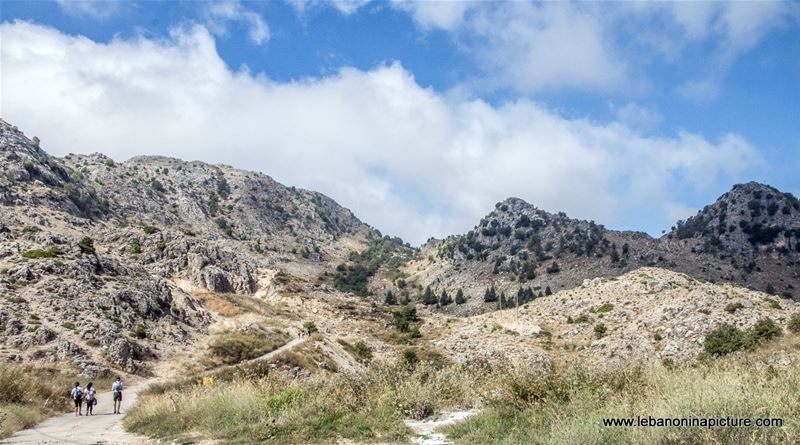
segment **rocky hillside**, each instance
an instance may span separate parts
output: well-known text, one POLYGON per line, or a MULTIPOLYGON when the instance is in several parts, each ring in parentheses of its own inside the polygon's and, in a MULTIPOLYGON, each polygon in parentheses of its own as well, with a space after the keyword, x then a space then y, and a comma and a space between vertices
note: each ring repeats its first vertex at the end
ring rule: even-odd
POLYGON ((148 372, 147 363, 162 357, 166 349, 180 348, 193 341, 216 318, 195 295, 194 289, 234 295, 265 294, 291 282, 300 288, 325 288, 316 279, 346 259, 351 252, 363 250, 378 234, 332 200, 318 193, 283 186, 263 174, 161 157, 138 157, 120 164, 102 155, 54 157, 43 151, 37 138, 30 139, 14 127, 0 120, 0 204, 0 329, 4 334, 0 354, 11 360, 66 360, 93 374, 109 367, 142 373, 148 372))
MULTIPOLYGON (((694 360, 703 352, 707 333, 726 323, 745 331, 762 319, 771 318, 785 333, 790 318, 800 310, 800 303, 744 288, 735 284, 710 283, 664 269, 645 267, 618 277, 586 279, 580 286, 540 298, 512 310, 498 311, 455 321, 432 318, 426 329, 441 333, 433 343, 457 361, 479 358, 507 360, 547 360, 554 355, 571 355, 596 365, 618 361, 631 362, 680 363, 694 360)), ((779 355, 781 360, 796 361, 797 352, 779 355)))
POLYGON ((732 282, 787 298, 800 298, 800 206, 800 202, 792 195, 761 184, 749 183, 738 185, 686 222, 679 222, 670 233, 658 239, 641 232, 609 230, 597 223, 569 218, 564 213, 552 214, 537 208, 519 199, 510 198, 500 203, 467 234, 431 241, 422 247, 421 259, 408 265, 409 280, 421 288, 430 286, 437 294, 444 290, 452 294, 461 288, 467 296, 467 304, 450 306, 458 313, 468 313, 516 304, 518 294, 524 300, 580 285, 585 279, 617 276, 640 267, 656 266, 689 274, 700 279, 732 282), (487 289, 494 289, 492 298, 484 298, 487 289))

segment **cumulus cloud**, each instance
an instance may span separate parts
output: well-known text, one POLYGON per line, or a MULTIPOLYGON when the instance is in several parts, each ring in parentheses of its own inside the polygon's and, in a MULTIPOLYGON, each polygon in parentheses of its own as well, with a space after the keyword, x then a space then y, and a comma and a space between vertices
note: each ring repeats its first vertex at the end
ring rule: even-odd
POLYGON ((218 35, 227 35, 230 24, 239 22, 244 23, 248 30, 248 37, 255 45, 260 45, 268 41, 270 37, 270 32, 269 27, 260 14, 243 6, 238 0, 229 0, 227 1, 213 2, 209 3, 205 10, 204 15, 206 24, 209 30, 218 35))
POLYGON ((397 234, 414 243, 468 229, 498 201, 509 196, 518 196, 543 208, 618 225, 631 215, 651 214, 662 225, 671 225, 670 212, 658 204, 678 188, 704 189, 742 179, 739 175, 760 159, 756 148, 737 135, 726 135, 715 141, 688 132, 669 137, 650 137, 625 124, 566 118, 534 101, 522 99, 495 105, 422 87, 398 62, 365 71, 345 67, 329 77, 309 78, 285 83, 227 67, 216 51, 214 38, 204 26, 176 29, 168 39, 132 38, 101 43, 26 22, 2 23, 2 117, 42 140, 44 148, 57 154, 100 151, 119 159, 146 153, 224 163, 271 174, 282 182, 322 191, 386 233, 397 234))

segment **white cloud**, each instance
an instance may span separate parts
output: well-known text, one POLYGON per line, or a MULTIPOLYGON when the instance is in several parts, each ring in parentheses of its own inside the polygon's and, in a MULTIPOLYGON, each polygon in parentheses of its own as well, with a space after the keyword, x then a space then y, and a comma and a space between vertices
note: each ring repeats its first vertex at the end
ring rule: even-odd
POLYGON ((335 9, 343 15, 350 15, 356 12, 364 6, 368 4, 371 0, 286 0, 295 10, 299 14, 305 14, 311 7, 331 7, 335 9))
MULTIPOLYGON (((744 2, 540 2, 396 1, 391 4, 396 8, 407 12, 422 29, 441 29, 450 32, 454 41, 483 68, 484 82, 495 88, 505 88, 524 93, 537 93, 544 90, 565 89, 620 91, 630 95, 647 87, 642 75, 655 63, 680 63, 683 52, 689 47, 704 54, 702 63, 695 67, 694 77, 705 77, 719 83, 736 57, 756 46, 769 32, 789 26, 800 18, 800 5, 784 1, 744 2)), ((696 91, 702 86, 705 100, 713 98, 711 80, 707 80, 705 86, 696 81, 688 83, 685 88, 696 91)))
POLYGON ((139 38, 101 43, 25 22, 2 23, 2 117, 42 140, 44 148, 57 154, 102 151, 119 160, 145 153, 231 164, 238 167, 263 171, 286 183, 325 192, 386 233, 397 234, 412 242, 467 230, 499 200, 515 195, 546 209, 617 225, 629 215, 650 214, 669 225, 660 203, 678 186, 702 190, 719 182, 743 179, 738 175, 760 159, 756 149, 736 135, 726 135, 716 142, 688 133, 670 137, 651 138, 622 123, 602 124, 582 119, 568 119, 535 102, 524 99, 496 105, 420 87, 410 73, 397 63, 364 71, 345 67, 333 76, 283 83, 228 69, 216 52, 214 39, 204 27, 175 30, 169 40, 139 38))
POLYGON ((453 30, 463 23, 465 16, 469 10, 474 9, 479 6, 479 2, 455 1, 427 1, 393 0, 393 6, 409 13, 418 24, 424 28, 439 28, 449 30, 453 30))
POLYGON ((109 0, 56 0, 56 2, 62 10, 67 14, 75 16, 83 16, 101 20, 105 20, 110 18, 122 11, 125 4, 121 1, 109 0))
POLYGON ((632 128, 643 130, 651 130, 657 127, 663 122, 664 118, 659 112, 635 103, 627 103, 621 107, 617 107, 612 104, 611 108, 614 112, 618 121, 632 128))
POLYGON ((677 92, 692 102, 699 103, 707 102, 716 98, 719 94, 719 84, 717 80, 709 78, 710 79, 692 80, 686 81, 677 88, 677 92))
POLYGON ((237 0, 226 0, 228 1, 213 2, 209 3, 205 10, 204 17, 209 30, 218 35, 227 35, 229 24, 236 22, 242 22, 248 27, 248 37, 254 44, 259 45, 267 42, 270 37, 270 31, 268 26, 260 14, 245 7, 237 0))

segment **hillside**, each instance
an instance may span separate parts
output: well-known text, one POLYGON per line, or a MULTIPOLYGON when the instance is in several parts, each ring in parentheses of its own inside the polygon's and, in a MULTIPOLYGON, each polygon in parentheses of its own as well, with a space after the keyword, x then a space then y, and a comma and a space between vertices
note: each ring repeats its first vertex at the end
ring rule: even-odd
POLYGON ((458 313, 472 313, 509 305, 499 295, 515 302, 518 293, 528 299, 551 292, 580 285, 584 280, 599 277, 614 277, 641 267, 660 267, 688 274, 699 279, 736 283, 786 298, 800 298, 800 202, 792 195, 761 184, 750 183, 738 185, 685 222, 679 221, 671 232, 657 239, 640 232, 610 230, 595 222, 572 219, 563 213, 551 214, 515 197, 501 202, 468 233, 429 242, 421 248, 420 260, 409 264, 404 270, 410 275, 409 281, 424 287, 429 286, 437 293, 446 290, 452 294, 461 288, 468 297, 467 305, 451 307, 458 313), (495 288, 496 300, 485 304, 484 294, 489 287, 495 288))
POLYGON ((102 155, 53 157, 40 148, 38 138, 29 139, 6 122, 0 122, 0 194, 3 206, 0 222, 0 327, 5 334, 2 354, 6 360, 68 361, 93 375, 110 367, 138 373, 150 372, 147 363, 154 363, 191 343, 221 316, 213 310, 242 304, 219 301, 212 308, 203 302, 204 291, 225 295, 262 296, 284 286, 299 289, 327 287, 316 280, 345 259, 351 251, 363 250, 377 234, 328 197, 317 193, 283 186, 267 176, 235 169, 160 157, 138 157, 120 164, 102 155))

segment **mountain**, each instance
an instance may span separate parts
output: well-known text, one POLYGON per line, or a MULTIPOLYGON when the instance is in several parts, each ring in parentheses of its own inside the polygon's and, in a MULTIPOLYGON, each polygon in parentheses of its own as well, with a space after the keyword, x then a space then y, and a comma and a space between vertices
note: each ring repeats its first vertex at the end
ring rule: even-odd
MULTIPOLYGON (((271 365, 295 374, 362 369, 368 360, 392 360, 409 349, 423 356, 462 361, 464 348, 477 355, 497 353, 475 328, 504 322, 505 313, 475 315, 520 305, 540 311, 525 326, 547 325, 592 347, 592 341, 555 315, 606 304, 614 293, 628 296, 611 304, 642 306, 632 301, 653 291, 679 306, 701 298, 715 285, 688 280, 725 281, 788 298, 798 298, 800 266, 800 213, 796 197, 757 183, 739 185, 658 240, 642 232, 612 231, 599 224, 541 210, 515 197, 501 202, 468 233, 430 241, 419 249, 378 232, 323 194, 282 185, 264 174, 158 156, 141 156, 119 163, 101 154, 52 156, 13 126, 0 120, 0 344, 0 358, 5 361, 54 362, 93 377, 120 370, 143 375, 187 374, 256 359, 283 345, 293 349, 276 356, 271 365), (646 275, 659 277, 659 286, 633 290, 643 267, 646 275), (618 276, 625 289, 598 284, 618 276)), ((747 295, 748 305, 736 313, 742 323, 765 313, 756 302, 775 299, 757 292, 747 295)), ((713 316, 701 319, 703 333, 725 320, 720 293, 715 293, 713 316)), ((609 351, 622 351, 630 338, 613 334, 603 341, 609 351)), ((640 360, 653 358, 652 347, 642 342, 632 346, 640 360)), ((695 353, 699 339, 692 337, 692 345, 675 344, 683 359, 695 353)), ((658 330, 679 329, 680 320, 670 319, 658 330)), ((609 324, 612 333, 631 326, 609 324)), ((641 315, 654 321, 659 314, 641 315)))
MULTIPOLYGON (((137 157, 120 164, 100 154, 54 157, 40 148, 38 138, 30 139, 5 121, 0 121, 0 204, 0 332, 5 333, 1 354, 9 360, 70 361, 91 375, 110 367, 140 373, 151 372, 148 365, 195 341, 219 317, 202 297, 204 291, 228 295, 264 295, 279 288, 325 292, 326 286, 316 281, 353 252, 363 250, 380 235, 330 198, 318 193, 284 186, 267 176, 223 166, 159 157, 137 157)), ((216 301, 216 306, 234 307, 242 302, 216 301)))
POLYGON ((641 267, 659 267, 688 274, 703 280, 732 282, 787 298, 800 298, 800 201, 792 195, 758 183, 738 184, 687 221, 679 221, 671 232, 657 239, 641 232, 610 230, 595 222, 573 219, 562 213, 549 213, 515 197, 501 202, 468 233, 428 242, 421 249, 420 260, 407 265, 408 279, 422 288, 429 286, 437 293, 446 290, 451 293, 460 288, 468 295, 469 304, 452 307, 458 313, 472 313, 490 308, 515 306, 518 296, 525 300, 559 290, 580 286, 585 279, 617 276, 641 267), (486 305, 484 295, 489 288, 495 289, 496 300, 486 305))

